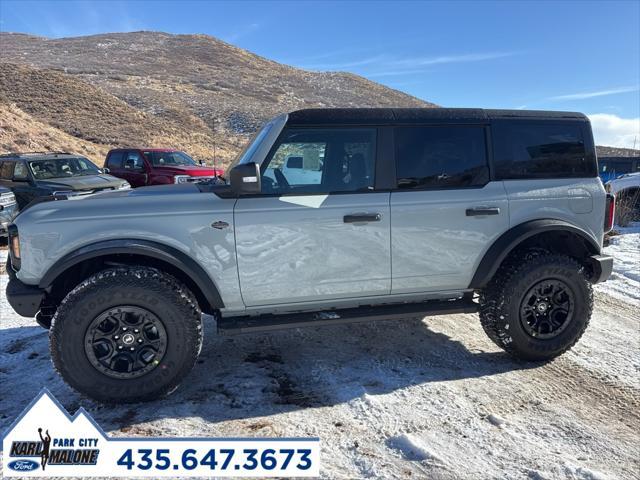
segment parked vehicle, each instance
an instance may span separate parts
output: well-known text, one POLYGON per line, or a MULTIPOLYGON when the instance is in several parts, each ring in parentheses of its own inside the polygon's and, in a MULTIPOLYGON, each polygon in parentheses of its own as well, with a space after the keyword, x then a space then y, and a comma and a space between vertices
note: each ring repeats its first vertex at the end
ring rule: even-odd
POLYGON ((0 238, 7 237, 8 233, 8 226, 11 222, 17 213, 18 209, 14 194, 8 189, 0 186, 0 238))
POLYGON ((610 181, 605 184, 605 190, 616 196, 616 222, 622 226, 626 226, 630 221, 640 221, 640 172, 635 173, 629 173, 610 181))
POLYGON ((107 174, 85 157, 74 154, 62 152, 43 152, 39 153, 14 153, 0 155, 0 186, 11 189, 15 196, 19 209, 23 208, 35 199, 51 196, 82 196, 105 191, 131 188, 127 182, 107 174))
POLYGON ((266 124, 229 169, 228 184, 186 184, 100 194, 83 200, 38 204, 23 211, 10 228, 9 302, 20 315, 33 316, 51 331, 51 351, 56 368, 72 387, 96 400, 123 402, 149 400, 173 391, 193 367, 202 345, 202 312, 216 316, 219 333, 262 331, 286 327, 476 311, 490 340, 517 358, 536 361, 552 359, 570 349, 586 330, 593 308, 592 284, 606 280, 612 271, 612 258, 601 253, 604 233, 612 227, 613 203, 598 177, 595 149, 588 117, 578 113, 455 109, 310 109, 280 115, 266 124), (304 159, 286 166, 290 157, 304 159))
POLYGON ((199 165, 189 156, 185 153, 177 150, 167 149, 114 149, 108 152, 105 163, 111 174, 126 180, 134 187, 180 183, 188 183, 215 178, 224 174, 222 170, 199 165))

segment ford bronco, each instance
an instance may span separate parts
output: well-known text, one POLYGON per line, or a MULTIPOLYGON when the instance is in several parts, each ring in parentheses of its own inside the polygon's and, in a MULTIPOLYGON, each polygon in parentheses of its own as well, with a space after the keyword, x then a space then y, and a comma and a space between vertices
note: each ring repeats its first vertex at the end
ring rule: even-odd
POLYGON ((592 284, 606 280, 612 269, 612 258, 601 254, 604 233, 612 227, 614 202, 598 177, 597 160, 589 120, 580 113, 462 109, 307 109, 277 116, 261 129, 228 170, 227 180, 109 192, 85 198, 55 198, 25 209, 10 227, 7 298, 17 313, 33 317, 50 331, 51 352, 56 369, 73 388, 101 402, 149 401, 174 390, 193 367, 202 345, 202 312, 215 316, 219 333, 267 331, 275 328, 477 311, 490 340, 517 358, 535 361, 552 359, 573 347, 588 326, 593 306, 592 284))

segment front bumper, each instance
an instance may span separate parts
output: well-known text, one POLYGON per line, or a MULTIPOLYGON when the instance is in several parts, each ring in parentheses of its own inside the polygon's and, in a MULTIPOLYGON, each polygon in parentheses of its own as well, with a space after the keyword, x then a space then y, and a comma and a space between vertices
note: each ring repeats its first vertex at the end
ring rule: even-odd
POLYGON ((612 272, 613 268, 613 257, 606 255, 594 255, 589 258, 589 262, 593 273, 591 277, 591 283, 598 283, 606 281, 610 276, 612 272))
POLYGON ((25 284, 16 278, 15 274, 9 260, 7 262, 7 272, 9 275, 9 281, 6 288, 6 296, 9 303, 16 313, 25 317, 34 317, 40 309, 43 300, 45 296, 45 291, 39 287, 25 284))

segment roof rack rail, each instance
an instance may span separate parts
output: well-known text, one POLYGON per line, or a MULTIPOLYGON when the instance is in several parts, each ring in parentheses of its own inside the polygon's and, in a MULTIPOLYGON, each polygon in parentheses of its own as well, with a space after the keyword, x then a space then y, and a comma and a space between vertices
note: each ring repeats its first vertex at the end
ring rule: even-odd
POLYGON ((54 155, 63 154, 67 155, 72 153, 65 151, 32 151, 30 152, 11 152, 0 154, 0 157, 7 157, 27 155, 54 155))

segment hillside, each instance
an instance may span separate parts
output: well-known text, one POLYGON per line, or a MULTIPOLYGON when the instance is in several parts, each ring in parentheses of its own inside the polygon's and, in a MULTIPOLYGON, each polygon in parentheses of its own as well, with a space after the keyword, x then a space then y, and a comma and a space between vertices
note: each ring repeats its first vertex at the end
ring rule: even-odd
POLYGON ((50 125, 37 120, 14 105, 10 105, 0 102, 0 152, 5 151, 72 151, 86 156, 98 164, 102 164, 109 147, 85 141, 70 135, 65 132, 50 125))
POLYGON ((0 103, 11 103, 37 119, 74 136, 93 143, 113 145, 175 146, 186 149, 196 157, 209 160, 215 142, 217 157, 225 161, 233 155, 260 124, 277 113, 308 107, 382 107, 386 106, 431 107, 435 105, 352 74, 311 72, 279 64, 206 35, 175 35, 153 32, 135 32, 57 39, 49 39, 22 34, 0 33, 0 103))

